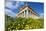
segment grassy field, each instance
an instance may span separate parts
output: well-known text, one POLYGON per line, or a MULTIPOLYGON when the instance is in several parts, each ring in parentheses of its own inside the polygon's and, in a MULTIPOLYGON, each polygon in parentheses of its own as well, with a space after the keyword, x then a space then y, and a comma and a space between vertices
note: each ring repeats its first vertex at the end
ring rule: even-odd
POLYGON ((13 18, 8 16, 4 17, 6 18, 5 21, 5 30, 8 31, 9 29, 12 30, 24 30, 35 29, 43 29, 44 27, 44 19, 38 19, 28 18, 24 18, 18 17, 20 18, 13 18))

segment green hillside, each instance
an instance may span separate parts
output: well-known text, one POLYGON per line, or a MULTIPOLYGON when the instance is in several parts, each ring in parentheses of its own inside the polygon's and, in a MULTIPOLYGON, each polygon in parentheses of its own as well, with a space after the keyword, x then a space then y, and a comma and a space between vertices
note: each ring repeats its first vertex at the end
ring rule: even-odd
POLYGON ((40 29, 44 28, 44 19, 38 19, 28 18, 24 18, 18 17, 20 18, 15 17, 17 18, 13 18, 11 17, 6 15, 5 18, 5 30, 8 31, 10 29, 11 30, 15 29, 13 30, 21 30, 25 29, 23 30, 35 29, 40 29))

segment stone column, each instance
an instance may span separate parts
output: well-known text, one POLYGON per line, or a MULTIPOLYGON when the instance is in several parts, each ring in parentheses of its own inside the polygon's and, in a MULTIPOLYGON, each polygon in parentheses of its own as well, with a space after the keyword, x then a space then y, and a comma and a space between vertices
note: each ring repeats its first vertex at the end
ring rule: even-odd
POLYGON ((23 17, 23 11, 21 16, 23 17))
POLYGON ((27 13, 27 18, 28 16, 28 10, 26 11, 27 13))
POLYGON ((25 10, 24 12, 24 18, 25 16, 25 10))

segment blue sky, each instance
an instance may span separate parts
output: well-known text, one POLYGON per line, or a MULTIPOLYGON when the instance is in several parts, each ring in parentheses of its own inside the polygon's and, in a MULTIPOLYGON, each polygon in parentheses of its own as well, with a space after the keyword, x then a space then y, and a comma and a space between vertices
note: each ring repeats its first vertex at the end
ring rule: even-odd
MULTIPOLYGON (((13 17, 17 15, 16 14, 21 10, 18 10, 26 4, 26 2, 20 1, 6 1, 5 6, 5 14, 6 14, 13 17)), ((30 7, 35 11, 41 16, 43 16, 44 12, 44 3, 36 2, 27 2, 28 6, 30 7)))

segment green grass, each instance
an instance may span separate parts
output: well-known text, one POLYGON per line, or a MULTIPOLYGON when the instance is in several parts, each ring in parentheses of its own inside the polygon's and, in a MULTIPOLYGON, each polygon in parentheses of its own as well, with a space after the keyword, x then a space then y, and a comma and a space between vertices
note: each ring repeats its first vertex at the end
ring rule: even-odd
POLYGON ((24 18, 18 17, 20 18, 15 18, 14 21, 10 20, 6 21, 6 25, 5 26, 6 30, 10 30, 8 29, 9 27, 11 31, 12 30, 14 29, 15 30, 21 30, 25 29, 23 30, 35 29, 40 29, 44 28, 44 19, 38 19, 28 18, 24 18))

